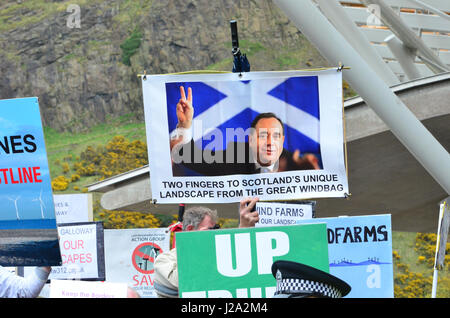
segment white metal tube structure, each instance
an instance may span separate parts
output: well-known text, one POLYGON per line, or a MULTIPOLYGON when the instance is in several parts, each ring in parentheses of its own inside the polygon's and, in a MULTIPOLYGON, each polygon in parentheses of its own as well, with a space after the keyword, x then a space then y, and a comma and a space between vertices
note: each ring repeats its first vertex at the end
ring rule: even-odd
POLYGON ((346 39, 353 47, 365 60, 379 76, 381 78, 390 86, 401 83, 396 76, 383 60, 365 36, 351 19, 337 0, 317 0, 318 3, 321 10, 327 18, 331 21, 334 26, 346 39))
POLYGON ((422 165, 445 191, 450 195, 450 155, 443 147, 404 104, 376 74, 342 36, 309 0, 273 0, 281 9, 329 62, 337 66, 340 62, 352 68, 345 70, 344 74, 348 82, 374 111, 386 124, 400 141, 422 165))
POLYGON ((437 289, 438 277, 437 259, 439 244, 439 238, 441 222, 443 216, 443 212, 444 208, 443 209, 443 204, 441 204, 440 207, 439 219, 438 224, 437 238, 436 243, 435 260, 433 270, 433 274, 432 289, 431 298, 436 298, 437 289))
POLYGON ((437 287, 438 279, 438 270, 435 268, 434 267, 433 274, 432 289, 432 293, 431 298, 436 298, 437 287))
POLYGON ((407 0, 418 5, 422 7, 447 20, 450 21, 450 16, 438 9, 423 2, 418 0, 407 0))
MULTIPOLYGON (((440 235, 443 217, 444 217, 444 213, 446 209, 447 199, 442 202, 441 201, 439 214, 438 229, 437 234, 436 245, 435 258, 433 275, 432 292, 432 298, 436 298, 437 287, 438 279, 438 256, 440 241, 440 235)), ((444 245, 444 250, 445 248, 445 243, 444 245)))
POLYGON ((403 44, 393 33, 384 40, 387 44, 389 48, 398 61, 403 70, 410 81, 411 80, 416 79, 422 77, 419 71, 414 62, 416 55, 414 52, 405 46, 403 44))
POLYGON ((403 43, 405 45, 411 49, 417 49, 417 54, 427 65, 434 73, 438 73, 450 71, 450 67, 443 63, 439 57, 435 55, 411 29, 407 26, 404 23, 391 7, 386 4, 383 0, 360 0, 364 5, 375 4, 380 8, 380 17, 378 17, 403 43))

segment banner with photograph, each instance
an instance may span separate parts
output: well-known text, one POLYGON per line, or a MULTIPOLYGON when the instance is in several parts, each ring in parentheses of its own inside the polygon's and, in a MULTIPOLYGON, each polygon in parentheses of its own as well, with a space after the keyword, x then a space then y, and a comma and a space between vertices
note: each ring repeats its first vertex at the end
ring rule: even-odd
POLYGON ((54 195, 54 201, 57 224, 77 223, 82 222, 92 222, 93 218, 92 193, 88 193, 86 194, 60 194, 54 195))
POLYGON ((157 255, 170 250, 170 233, 167 228, 149 228, 147 229, 108 229, 104 231, 105 245, 105 258, 106 282, 125 283, 136 291, 142 298, 157 297, 153 286, 154 278, 154 269, 153 265, 157 255))
POLYGON ((329 273, 326 224, 316 224, 234 229, 227 229, 208 231, 189 231, 176 233, 178 268, 179 292, 181 298, 271 298, 276 290, 276 280, 273 276, 271 269, 273 262, 279 260, 293 261, 307 265, 329 273))
POLYGON ((36 97, 4 100, 0 100, 0 125, 1 129, 0 142, 0 266, 35 266, 60 265, 61 261, 53 198, 44 137, 38 100, 36 97))
POLYGON ((291 200, 325 197, 343 197, 349 192, 346 173, 343 135, 342 74, 335 69, 317 71, 260 72, 216 74, 166 75, 142 76, 142 83, 147 139, 148 146, 152 196, 157 203, 222 203, 239 201, 242 197, 257 196, 262 200, 291 200))

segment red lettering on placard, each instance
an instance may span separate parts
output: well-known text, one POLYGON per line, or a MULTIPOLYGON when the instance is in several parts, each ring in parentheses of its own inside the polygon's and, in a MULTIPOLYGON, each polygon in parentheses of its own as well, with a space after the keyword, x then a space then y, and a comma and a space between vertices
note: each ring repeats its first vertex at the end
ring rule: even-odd
POLYGON ((91 263, 92 261, 92 254, 90 253, 78 253, 80 254, 75 253, 76 254, 64 254, 60 255, 62 256, 63 265, 69 264, 82 263, 91 263))
POLYGON ((134 287, 139 286, 153 286, 154 282, 154 280, 152 280, 151 276, 147 274, 143 274, 145 275, 134 275, 133 277, 133 281, 136 283, 132 286, 134 287))
POLYGON ((42 182, 40 170, 40 167, 19 167, 17 168, 0 168, 0 184, 12 184, 33 183, 40 183, 42 182))
POLYGON ((83 249, 84 247, 84 241, 82 240, 78 240, 70 241, 72 240, 67 240, 63 242, 63 247, 65 250, 76 249, 83 249))

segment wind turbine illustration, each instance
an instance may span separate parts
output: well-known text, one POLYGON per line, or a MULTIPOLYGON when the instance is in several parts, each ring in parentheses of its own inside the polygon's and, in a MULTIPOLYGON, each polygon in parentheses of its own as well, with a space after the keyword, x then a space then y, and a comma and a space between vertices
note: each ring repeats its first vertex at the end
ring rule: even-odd
POLYGON ((40 202, 41 214, 42 219, 44 219, 44 215, 43 210, 44 212, 45 205, 42 199, 42 189, 41 189, 39 198, 34 199, 31 201, 38 201, 40 202))
POLYGON ((15 207, 17 220, 21 219, 19 217, 17 202, 20 197, 19 195, 18 197, 15 198, 17 199, 13 199, 9 197, 8 198, 9 200, 14 202, 14 205, 15 207))

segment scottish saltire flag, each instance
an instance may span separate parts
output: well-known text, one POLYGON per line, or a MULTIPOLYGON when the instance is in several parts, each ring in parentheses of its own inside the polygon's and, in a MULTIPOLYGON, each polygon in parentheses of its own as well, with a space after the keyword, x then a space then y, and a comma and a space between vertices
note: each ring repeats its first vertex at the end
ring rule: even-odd
POLYGON ((247 129, 254 118, 260 113, 269 112, 275 113, 285 124, 285 137, 284 148, 291 152, 298 149, 303 153, 311 153, 320 158, 319 124, 320 120, 318 82, 318 76, 305 76, 301 77, 294 77, 257 80, 233 81, 226 82, 220 81, 166 83, 166 91, 169 133, 173 132, 176 128, 177 123, 176 106, 180 98, 180 86, 192 88, 193 94, 194 120, 201 121, 205 130, 203 134, 194 136, 194 140, 204 149, 222 144, 223 148, 214 150, 223 150, 229 142, 242 140, 229 140, 233 137, 226 133, 226 128, 240 128, 247 129), (212 138, 207 132, 212 128, 217 128, 222 132, 223 142, 219 143, 211 142, 212 138))
POLYGON ((317 71, 260 72, 214 74, 191 74, 142 76, 142 83, 152 198, 158 203, 222 203, 239 201, 244 197, 258 196, 262 200, 293 200, 323 197, 345 197, 348 192, 343 135, 342 74, 334 68, 317 71), (192 159, 189 154, 185 157, 196 165, 190 165, 174 156, 182 152, 172 151, 179 145, 180 131, 185 134, 186 130, 177 129, 178 120, 176 112, 177 104, 182 96, 180 90, 182 85, 187 96, 189 87, 192 93, 193 118, 190 133, 183 136, 183 155, 189 152, 190 141, 195 142, 194 151, 200 150, 204 158, 212 151, 228 154, 231 145, 243 144, 252 147, 248 141, 251 122, 261 113, 273 113, 283 122, 285 135, 283 165, 285 158, 298 159, 293 154, 299 149, 300 155, 313 154, 319 161, 317 167, 283 168, 267 173, 262 169, 246 169, 251 165, 257 167, 256 163, 230 166, 228 161, 220 165, 214 156, 212 161, 196 161, 195 152, 192 159), (235 131, 239 130, 245 134, 228 133, 230 129, 235 131), (178 173, 178 166, 183 166, 186 172, 178 173))

